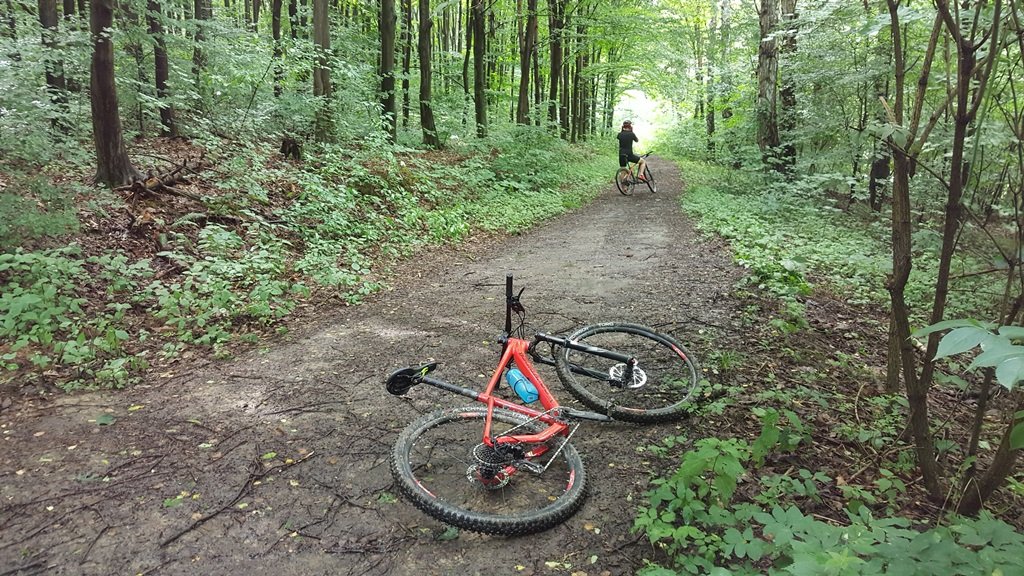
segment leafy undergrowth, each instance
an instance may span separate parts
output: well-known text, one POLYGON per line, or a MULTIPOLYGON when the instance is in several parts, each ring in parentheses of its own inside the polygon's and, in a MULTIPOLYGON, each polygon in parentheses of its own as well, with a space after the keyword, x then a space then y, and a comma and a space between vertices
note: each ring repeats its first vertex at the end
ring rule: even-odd
MULTIPOLYGON (((850 218, 835 220, 829 210, 814 210, 800 194, 766 191, 757 177, 684 163, 689 188, 682 205, 708 231, 727 238, 736 261, 751 270, 749 281, 737 290, 746 302, 742 334, 725 334, 704 361, 718 387, 726 389, 720 400, 703 407, 692 431, 643 450, 661 461, 666 470, 646 495, 635 525, 661 552, 643 574, 1024 574, 1024 516, 1024 473, 1011 478, 977 519, 949 515, 930 502, 919 484, 913 446, 900 439, 907 419, 907 399, 884 391, 887 319, 882 293, 884 242, 870 223, 851 226, 850 218)), ((940 465, 956 472, 948 499, 955 504, 958 478, 972 462, 964 457, 970 432, 970 398, 953 383, 964 381, 948 375, 933 392, 930 411, 938 427, 940 465)), ((999 442, 996 422, 985 437, 979 461, 984 466, 999 442)), ((978 305, 961 298, 959 306, 978 305)))
POLYGON ((155 139, 135 142, 134 157, 164 159, 149 172, 162 175, 190 159, 202 158, 205 168, 157 194, 102 190, 88 186, 90 167, 70 161, 59 170, 42 171, 30 165, 4 165, 0 206, 11 223, 0 237, 6 251, 0 255, 0 357, 3 361, 0 385, 16 383, 30 390, 55 385, 65 389, 125 386, 148 368, 203 349, 227 356, 235 344, 256 342, 268 331, 287 329, 282 320, 304 303, 329 298, 352 304, 380 289, 390 263, 425 246, 460 242, 475 234, 517 233, 540 221, 581 205, 592 195, 610 160, 583 147, 572 147, 533 128, 515 128, 482 141, 431 152, 325 146, 307 149, 302 161, 287 161, 268 143, 207 142, 202 146, 184 141, 155 139), (559 160, 568 154, 579 160, 571 165, 559 160))

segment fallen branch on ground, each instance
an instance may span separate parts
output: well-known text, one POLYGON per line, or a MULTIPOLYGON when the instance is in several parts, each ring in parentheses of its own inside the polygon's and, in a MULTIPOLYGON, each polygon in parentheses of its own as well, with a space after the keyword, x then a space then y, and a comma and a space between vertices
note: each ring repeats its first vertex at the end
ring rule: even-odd
POLYGON ((161 549, 174 542, 189 532, 193 530, 227 510, 233 508, 251 489, 254 483, 271 473, 293 467, 311 458, 316 452, 311 452, 298 460, 269 468, 260 472, 256 470, 262 466, 260 458, 254 458, 249 476, 236 495, 229 501, 219 508, 202 516, 187 527, 165 540, 160 545, 161 549))

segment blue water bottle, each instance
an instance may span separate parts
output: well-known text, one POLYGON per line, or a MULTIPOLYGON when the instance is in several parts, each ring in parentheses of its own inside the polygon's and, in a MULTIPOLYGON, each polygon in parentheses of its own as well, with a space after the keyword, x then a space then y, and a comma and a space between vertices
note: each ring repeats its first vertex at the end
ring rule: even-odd
POLYGON ((506 374, 506 380, 510 386, 524 402, 528 404, 538 400, 538 391, 532 382, 519 370, 515 368, 510 368, 506 374))

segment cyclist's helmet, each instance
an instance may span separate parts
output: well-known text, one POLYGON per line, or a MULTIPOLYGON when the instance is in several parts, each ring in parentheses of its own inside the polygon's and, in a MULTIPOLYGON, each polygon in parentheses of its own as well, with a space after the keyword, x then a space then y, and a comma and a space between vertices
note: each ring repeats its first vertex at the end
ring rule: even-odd
POLYGON ((624 119, 622 126, 624 128, 630 128, 632 127, 632 123, 631 120, 627 120, 629 119, 625 120, 624 119))

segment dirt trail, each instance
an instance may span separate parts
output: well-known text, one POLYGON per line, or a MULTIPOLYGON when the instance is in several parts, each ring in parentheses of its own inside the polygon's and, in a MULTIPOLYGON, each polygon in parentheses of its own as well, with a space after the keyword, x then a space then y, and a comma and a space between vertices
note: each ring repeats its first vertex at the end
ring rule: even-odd
MULTIPOLYGON (((393 369, 432 358, 442 362, 437 375, 467 386, 480 386, 496 361, 495 339, 503 323, 504 272, 515 273, 532 328, 556 333, 596 321, 627 320, 662 327, 706 358, 706 342, 733 322, 736 303, 728 296, 739 274, 720 246, 698 236, 678 208, 681 179, 674 165, 655 159, 651 164, 662 185, 657 195, 639 187, 633 197, 620 196, 611 185, 591 204, 525 234, 421 255, 401 267, 388 290, 358 307, 320 310, 317 321, 292 327, 291 335, 230 361, 207 363, 201 371, 167 371, 130 390, 16 401, 0 414, 0 574, 400 574, 630 574, 656 553, 629 529, 653 465, 638 449, 688 424, 649 426, 585 423, 573 440, 587 464, 592 490, 584 508, 567 522, 543 534, 511 539, 464 533, 445 541, 443 526, 396 497, 386 458, 398 431, 423 411, 467 402, 436 390, 418 388, 402 399, 385 393, 382 378, 393 369)), ((560 399, 569 400, 552 373, 542 371, 560 399)))

